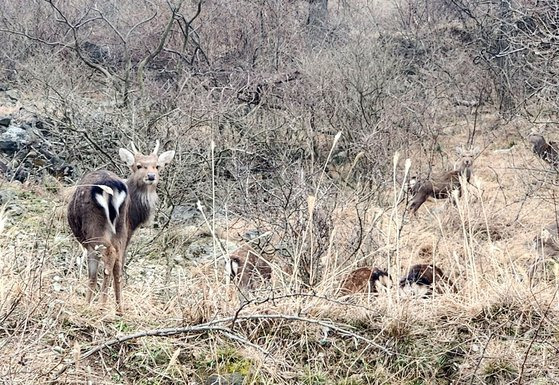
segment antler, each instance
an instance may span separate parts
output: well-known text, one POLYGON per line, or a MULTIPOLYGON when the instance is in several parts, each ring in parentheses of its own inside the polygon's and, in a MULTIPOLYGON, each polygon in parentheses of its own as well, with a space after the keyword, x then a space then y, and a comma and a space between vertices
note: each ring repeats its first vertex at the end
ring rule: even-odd
POLYGON ((159 151, 160 141, 158 140, 156 140, 156 144, 154 149, 152 153, 152 154, 157 155, 158 149, 159 151))
POLYGON ((135 155, 139 153, 139 152, 135 146, 133 142, 131 142, 131 148, 134 154, 135 155))

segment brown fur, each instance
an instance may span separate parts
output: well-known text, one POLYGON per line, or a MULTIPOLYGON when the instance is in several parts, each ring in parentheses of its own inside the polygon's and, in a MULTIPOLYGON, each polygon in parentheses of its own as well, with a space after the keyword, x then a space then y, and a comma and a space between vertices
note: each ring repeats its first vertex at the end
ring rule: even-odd
POLYGON ((553 142, 547 142, 543 136, 536 134, 531 134, 528 139, 533 146, 533 152, 546 162, 557 168, 559 167, 559 143, 553 142))
POLYGON ((537 249, 541 251, 543 255, 551 257, 559 260, 559 236, 558 227, 557 223, 553 223, 543 228, 539 236, 535 237, 534 241, 536 245, 537 249))
MULTIPOLYGON (((126 248, 135 229, 150 219, 157 200, 156 188, 159 170, 172 159, 174 152, 166 152, 157 157, 157 146, 153 153, 147 156, 137 153, 133 154, 124 149, 120 149, 121 157, 130 166, 132 174, 128 180, 124 181, 112 172, 103 170, 86 174, 74 191, 69 202, 67 217, 71 229, 77 239, 87 252, 88 265, 89 289, 85 298, 90 302, 97 283, 98 262, 102 258, 104 266, 104 277, 101 290, 101 304, 106 303, 108 285, 113 278, 118 313, 122 313, 121 291, 122 277, 126 248), (113 203, 118 192, 128 191, 119 208, 111 213, 114 218, 114 232, 111 226, 111 221, 104 209, 95 199, 96 190, 113 203), (109 187, 112 194, 107 193, 98 186, 109 187)), ((113 204, 109 202, 108 207, 113 204)))
POLYGON ((377 293, 378 291, 377 285, 388 286, 391 281, 390 276, 384 271, 375 267, 372 268, 368 267, 363 267, 351 272, 343 281, 340 288, 340 292, 342 295, 346 295, 358 293, 377 293))
POLYGON ((400 281, 400 287, 403 288, 407 285, 411 285, 415 284, 419 286, 426 286, 430 288, 429 293, 432 293, 432 287, 435 282, 440 289, 441 285, 451 287, 455 291, 455 286, 449 278, 445 276, 441 269, 434 265, 418 264, 411 267, 408 272, 400 281))
POLYGON ((248 289, 254 289, 260 284, 271 279, 271 274, 272 272, 270 264, 266 261, 252 248, 247 243, 236 250, 229 256, 231 264, 228 269, 232 279, 236 282, 239 288, 248 289), (237 265, 237 271, 234 270, 233 264, 237 265))
POLYGON ((461 160, 455 170, 435 175, 430 180, 419 180, 412 178, 410 190, 413 196, 409 206, 411 213, 415 215, 420 206, 430 197, 441 199, 452 198, 452 191, 457 190, 460 197, 461 195, 461 187, 460 177, 463 176, 468 183, 472 173, 473 160, 478 151, 477 147, 474 150, 464 151, 457 149, 461 156, 461 160))

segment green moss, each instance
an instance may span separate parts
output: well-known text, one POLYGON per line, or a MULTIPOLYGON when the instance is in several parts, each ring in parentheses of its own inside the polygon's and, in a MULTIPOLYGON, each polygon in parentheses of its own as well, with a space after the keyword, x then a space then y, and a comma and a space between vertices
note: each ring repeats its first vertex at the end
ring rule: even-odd
POLYGON ((251 369, 253 365, 252 361, 242 356, 235 347, 227 346, 218 349, 215 354, 202 361, 198 364, 198 368, 210 373, 214 372, 231 374, 232 373, 238 373, 245 377, 249 376, 251 373, 251 369))
POLYGON ((516 368, 507 360, 503 358, 499 358, 497 359, 491 360, 485 364, 482 372, 486 383, 489 384, 493 384, 508 383, 514 380, 518 376, 518 372, 516 368))
POLYGON ((314 369, 309 368, 311 367, 305 367, 304 373, 300 378, 301 383, 305 385, 322 385, 327 383, 327 376, 324 372, 314 369))
POLYGON ((116 330, 117 330, 120 332, 125 333, 133 331, 135 329, 130 325, 128 325, 125 321, 121 320, 119 320, 113 324, 116 330))

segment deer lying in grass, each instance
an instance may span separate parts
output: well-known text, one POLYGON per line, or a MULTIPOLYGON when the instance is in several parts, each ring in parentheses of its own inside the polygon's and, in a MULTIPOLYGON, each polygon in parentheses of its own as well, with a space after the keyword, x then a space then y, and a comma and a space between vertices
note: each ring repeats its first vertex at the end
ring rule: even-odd
POLYGON ((547 142, 544 137, 538 134, 533 133, 528 137, 529 141, 533 146, 532 151, 542 159, 556 168, 559 168, 559 143, 555 142, 547 142))
POLYGON ((246 289, 250 290, 254 289, 261 284, 271 279, 272 270, 270 264, 252 248, 247 243, 230 254, 229 258, 226 261, 226 271, 234 281, 240 289, 246 289))
POLYGON ((420 264, 412 266, 405 277, 401 278, 399 285, 403 290, 407 287, 411 288, 415 293, 417 287, 417 289, 421 288, 426 291, 424 295, 428 295, 432 294, 434 284, 441 289, 441 285, 453 288, 455 291, 455 286, 449 278, 445 276, 441 269, 434 265, 420 264))
POLYGON ((158 200, 156 189, 159 178, 159 173, 174 157, 174 151, 167 151, 158 156, 159 142, 158 140, 152 154, 144 155, 138 152, 132 143, 133 153, 123 148, 119 150, 120 158, 131 168, 131 176, 125 181, 112 172, 104 170, 90 172, 84 176, 72 196, 68 208, 67 219, 73 233, 87 253, 89 285, 85 300, 90 303, 97 284, 98 263, 102 258, 104 266, 104 274, 101 292, 101 305, 105 304, 110 281, 114 278, 114 288, 118 314, 122 313, 121 291, 122 275, 126 249, 132 235, 137 228, 151 219, 158 200))
POLYGON ((473 162, 479 151, 477 147, 472 150, 464 150, 460 147, 456 148, 461 160, 455 165, 454 170, 439 174, 434 175, 430 180, 420 180, 411 177, 409 189, 412 195, 412 199, 409 205, 411 212, 414 216, 421 205, 430 197, 438 199, 452 198, 452 191, 459 190, 459 196, 461 196, 461 184, 460 177, 464 177, 468 183, 472 174, 473 162))
POLYGON ((391 286, 392 282, 390 277, 387 272, 377 268, 362 267, 351 272, 343 281, 340 288, 340 294, 345 295, 360 293, 365 293, 372 294, 377 293, 380 288, 383 287, 387 288, 391 286))

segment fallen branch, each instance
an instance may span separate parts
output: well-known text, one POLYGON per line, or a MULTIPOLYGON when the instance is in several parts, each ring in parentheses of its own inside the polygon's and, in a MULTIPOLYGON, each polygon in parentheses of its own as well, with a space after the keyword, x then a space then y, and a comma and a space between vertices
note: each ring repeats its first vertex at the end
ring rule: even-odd
POLYGON ((99 344, 91 348, 81 355, 78 355, 79 359, 65 365, 57 372, 52 380, 53 381, 60 377, 68 368, 82 360, 91 356, 107 348, 129 341, 145 337, 167 337, 180 334, 203 333, 217 332, 231 339, 253 348, 259 351, 269 358, 270 354, 261 347, 251 342, 246 338, 237 334, 230 328, 217 325, 233 322, 263 320, 280 320, 309 323, 321 326, 329 329, 343 336, 348 336, 372 346, 389 355, 394 355, 396 353, 370 339, 349 330, 349 326, 337 324, 331 321, 302 317, 293 315, 275 314, 260 314, 241 316, 237 315, 229 317, 214 320, 210 322, 198 325, 186 327, 156 329, 134 333, 113 338, 99 344))
POLYGON ((218 332, 233 340, 252 347, 258 350, 268 357, 270 354, 259 346, 252 343, 245 338, 234 333, 229 329, 222 327, 213 325, 222 321, 221 319, 210 323, 187 327, 156 329, 120 336, 106 341, 90 349, 81 355, 79 359, 64 366, 57 372, 51 381, 55 381, 69 368, 80 361, 92 355, 112 346, 121 344, 125 342, 145 337, 166 337, 181 334, 203 333, 218 332))

